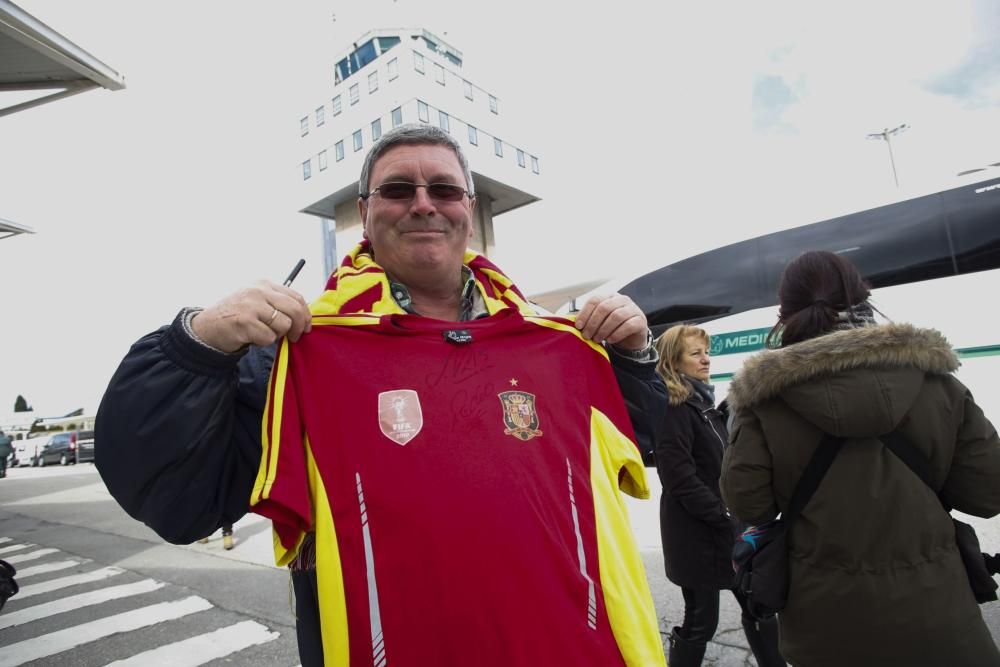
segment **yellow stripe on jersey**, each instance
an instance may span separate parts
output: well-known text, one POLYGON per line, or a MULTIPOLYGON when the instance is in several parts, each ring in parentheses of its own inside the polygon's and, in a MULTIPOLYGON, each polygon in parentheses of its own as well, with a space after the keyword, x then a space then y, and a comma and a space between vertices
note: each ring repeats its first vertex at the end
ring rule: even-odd
POLYGON ((274 404, 272 408, 270 424, 270 441, 273 447, 269 457, 262 460, 268 460, 267 476, 264 482, 262 497, 267 498, 277 475, 277 468, 280 455, 281 435, 283 416, 283 410, 285 403, 285 389, 287 385, 287 378, 289 355, 289 341, 283 337, 281 345, 281 354, 276 356, 276 362, 277 366, 274 375, 277 381, 273 394, 274 404))
POLYGON ((280 440, 281 418, 287 374, 289 345, 287 338, 283 338, 275 354, 274 367, 268 385, 261 435, 262 453, 258 471, 250 501, 251 506, 268 497, 275 478, 280 440), (275 443, 275 450, 271 452, 271 443, 275 443))
POLYGON ((579 330, 575 326, 547 318, 534 316, 525 316, 524 320, 536 325, 573 334, 579 339, 590 345, 594 350, 598 352, 606 359, 608 359, 608 354, 604 347, 600 344, 588 339, 584 338, 579 330))
POLYGON ((335 523, 321 475, 316 466, 310 447, 307 451, 308 479, 313 495, 315 534, 316 562, 322 563, 322 567, 317 567, 317 584, 319 600, 324 661, 325 667, 349 667, 350 663, 348 621, 344 580, 335 523))
POLYGON ((622 490, 638 498, 649 498, 644 469, 636 445, 617 429, 608 417, 596 409, 591 410, 591 484, 593 496, 601 584, 610 625, 626 665, 630 667, 666 667, 656 612, 648 585, 645 571, 633 533, 624 501, 614 484, 624 466, 626 474, 621 483, 622 490))
POLYGON ((305 532, 300 531, 298 538, 294 547, 290 549, 285 548, 276 530, 272 529, 273 546, 275 557, 275 564, 280 567, 288 565, 297 555, 306 534, 305 532))
POLYGON ((368 315, 362 314, 350 315, 323 314, 319 315, 314 315, 311 319, 313 326, 327 326, 331 325, 344 326, 354 326, 377 325, 380 323, 381 315, 368 315))
MULTIPOLYGON (((300 530, 295 544, 293 548, 286 548, 282 542, 277 531, 272 528, 273 544, 276 565, 280 567, 288 565, 298 555, 299 550, 306 535, 305 531, 300 530)), ((315 465, 311 453, 311 443, 307 435, 305 435, 303 445, 307 459, 306 463, 307 469, 307 479, 310 485, 310 490, 315 469, 315 465)))

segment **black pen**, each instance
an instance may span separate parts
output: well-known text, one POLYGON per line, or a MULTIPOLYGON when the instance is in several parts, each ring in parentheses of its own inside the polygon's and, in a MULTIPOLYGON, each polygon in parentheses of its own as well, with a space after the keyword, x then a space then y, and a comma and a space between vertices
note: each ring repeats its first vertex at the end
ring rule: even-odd
POLYGON ((284 286, 290 286, 299 273, 303 267, 305 263, 305 258, 299 260, 283 283, 284 286))

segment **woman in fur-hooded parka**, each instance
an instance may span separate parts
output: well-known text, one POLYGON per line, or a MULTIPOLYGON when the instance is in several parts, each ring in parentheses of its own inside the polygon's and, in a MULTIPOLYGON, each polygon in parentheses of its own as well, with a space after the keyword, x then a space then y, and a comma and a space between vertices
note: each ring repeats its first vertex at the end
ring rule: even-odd
MULTIPOLYGON (((988 518, 1000 513, 1000 438, 967 389, 952 375, 960 362, 940 332, 902 324, 864 326, 842 328, 752 356, 731 383, 728 397, 734 416, 730 445, 724 456, 721 489, 728 508, 742 520, 757 525, 786 509, 795 486, 825 432, 844 439, 838 455, 796 524, 790 538, 790 588, 787 606, 779 615, 782 653, 790 664, 805 667, 925 666, 980 667, 1000 665, 1000 656, 973 597, 956 545, 953 525, 935 491, 957 511, 988 518), (928 458, 935 486, 933 491, 875 437, 896 431, 928 458)), ((849 321, 851 308, 829 296, 813 307, 829 310, 832 322, 849 321)))

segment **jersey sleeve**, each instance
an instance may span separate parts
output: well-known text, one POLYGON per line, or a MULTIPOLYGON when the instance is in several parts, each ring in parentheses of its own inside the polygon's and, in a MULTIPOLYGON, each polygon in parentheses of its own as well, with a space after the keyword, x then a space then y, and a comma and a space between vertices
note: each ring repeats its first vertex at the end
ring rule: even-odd
POLYGON ((591 423, 592 443, 604 450, 601 459, 606 474, 617 479, 620 490, 636 498, 645 499, 650 497, 644 465, 631 420, 615 375, 606 356, 594 362, 596 367, 592 372, 590 386, 593 413, 591 423))
POLYGON ((301 388, 296 385, 290 344, 284 338, 277 350, 268 388, 268 394, 262 425, 262 454, 258 473, 250 501, 253 511, 273 521, 275 557, 278 565, 285 565, 293 559, 306 532, 310 531, 313 523, 309 489, 307 442, 297 398, 301 388))

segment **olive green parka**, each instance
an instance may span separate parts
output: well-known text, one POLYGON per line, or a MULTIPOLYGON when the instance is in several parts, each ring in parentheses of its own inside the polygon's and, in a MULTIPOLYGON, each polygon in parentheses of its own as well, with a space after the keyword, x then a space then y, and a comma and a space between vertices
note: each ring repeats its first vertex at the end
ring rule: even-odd
POLYGON ((730 444, 725 453, 721 483, 723 498, 733 514, 752 525, 767 521, 786 508, 794 488, 825 432, 845 439, 836 458, 796 524, 790 538, 790 590, 786 609, 779 614, 782 653, 791 664, 801 667, 929 666, 980 667, 1000 665, 1000 656, 974 600, 954 540, 954 526, 934 491, 958 511, 989 518, 1000 512, 1000 438, 967 389, 952 375, 960 363, 941 333, 904 324, 889 324, 835 332, 751 357, 731 383, 728 399, 734 414, 730 444), (894 431, 901 433, 928 458, 936 487, 933 491, 875 437, 894 431))

